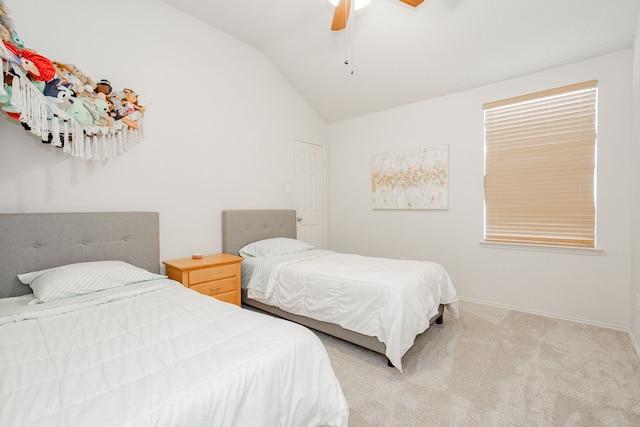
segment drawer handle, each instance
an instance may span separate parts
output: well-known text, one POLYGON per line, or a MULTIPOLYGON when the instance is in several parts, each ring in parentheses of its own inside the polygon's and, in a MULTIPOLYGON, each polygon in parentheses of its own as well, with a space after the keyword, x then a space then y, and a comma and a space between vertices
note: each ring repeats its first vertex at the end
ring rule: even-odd
POLYGON ((222 287, 220 286, 212 288, 211 287, 211 291, 216 291, 222 289, 222 287))

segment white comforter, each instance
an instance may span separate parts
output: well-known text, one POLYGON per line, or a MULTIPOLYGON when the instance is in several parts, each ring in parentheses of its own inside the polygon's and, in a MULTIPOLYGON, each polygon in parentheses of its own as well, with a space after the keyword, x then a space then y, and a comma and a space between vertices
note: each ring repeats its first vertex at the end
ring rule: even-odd
POLYGON ((401 358, 413 344, 416 336, 429 328, 429 319, 436 315, 440 304, 445 304, 453 316, 457 318, 457 294, 446 271, 441 265, 431 262, 368 257, 317 250, 292 255, 246 260, 251 277, 247 284, 248 297, 292 313, 339 325, 344 328, 369 336, 375 336, 386 345, 386 355, 396 368, 402 371, 401 358))
POLYGON ((58 302, 5 309, 0 315, 0 426, 269 426, 347 426, 347 405, 322 344, 314 334, 299 325, 245 310, 193 292, 170 280, 158 280, 58 302))

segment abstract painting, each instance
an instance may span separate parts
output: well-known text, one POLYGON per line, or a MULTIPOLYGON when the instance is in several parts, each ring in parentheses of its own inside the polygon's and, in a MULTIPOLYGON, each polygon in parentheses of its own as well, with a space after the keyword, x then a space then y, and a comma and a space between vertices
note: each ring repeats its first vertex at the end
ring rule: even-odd
POLYGON ((448 209, 448 145, 439 145, 393 152, 372 155, 372 209, 448 209))

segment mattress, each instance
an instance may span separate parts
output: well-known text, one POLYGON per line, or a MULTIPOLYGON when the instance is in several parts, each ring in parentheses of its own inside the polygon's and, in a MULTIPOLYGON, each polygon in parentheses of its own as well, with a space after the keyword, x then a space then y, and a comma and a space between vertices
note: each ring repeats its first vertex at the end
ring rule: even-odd
POLYGON ((312 250, 293 254, 268 257, 247 258, 243 263, 243 281, 248 297, 291 313, 338 325, 344 328, 368 336, 375 336, 386 345, 386 355, 396 368, 402 370, 401 358, 413 344, 416 336, 425 331, 429 326, 429 320, 436 315, 440 304, 445 305, 454 318, 458 317, 456 291, 447 272, 440 264, 431 262, 368 257, 323 250, 312 250))
POLYGON ((307 329, 293 323, 245 310, 189 290, 169 279, 160 279, 44 304, 31 304, 28 296, 0 304, 0 426, 142 426, 198 426, 202 425, 231 426, 267 425, 274 426, 347 426, 348 407, 325 350, 318 338, 307 329))

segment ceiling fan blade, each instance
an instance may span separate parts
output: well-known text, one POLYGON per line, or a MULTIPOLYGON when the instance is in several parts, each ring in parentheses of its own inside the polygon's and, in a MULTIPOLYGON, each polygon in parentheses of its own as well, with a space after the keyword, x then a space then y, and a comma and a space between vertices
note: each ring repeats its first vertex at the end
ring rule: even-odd
POLYGON ((340 0, 338 4, 335 8, 331 29, 333 31, 339 31, 347 27, 346 26, 347 22, 351 8, 351 0, 340 0))
POLYGON ((402 2, 411 6, 416 7, 421 4, 424 0, 399 0, 402 2))

